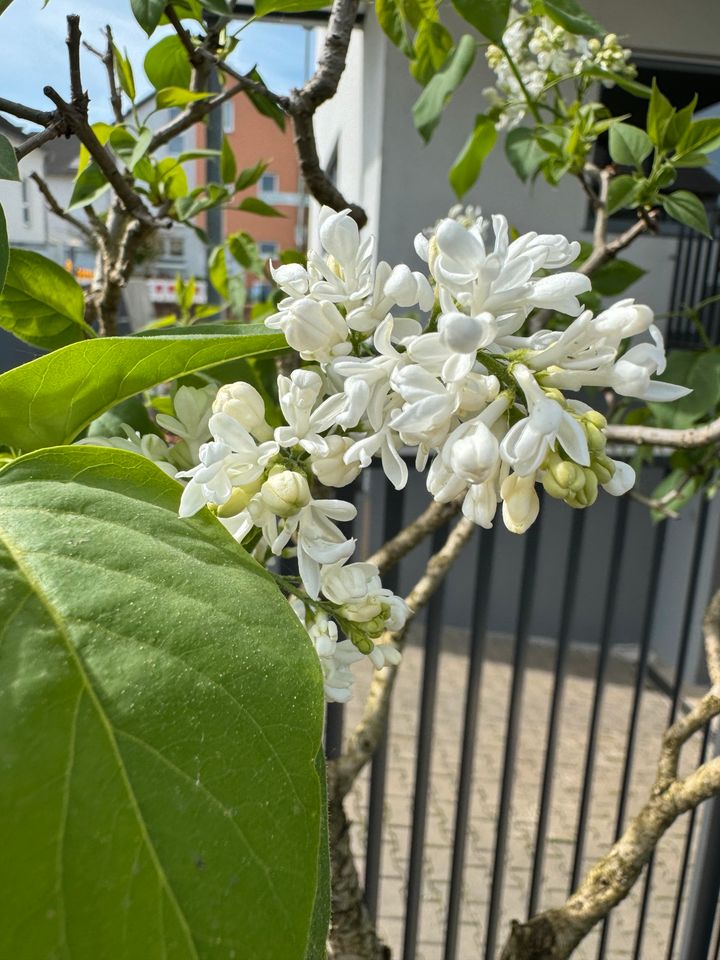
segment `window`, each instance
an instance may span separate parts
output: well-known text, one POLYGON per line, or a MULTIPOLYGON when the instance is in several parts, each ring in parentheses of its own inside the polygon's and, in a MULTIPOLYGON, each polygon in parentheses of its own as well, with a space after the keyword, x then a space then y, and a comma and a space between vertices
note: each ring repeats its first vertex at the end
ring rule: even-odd
POLYGON ((275 193, 278 189, 279 179, 278 175, 271 173, 264 173, 261 177, 259 183, 259 193, 262 194, 275 193))
POLYGON ((175 258, 180 258, 185 256, 185 249, 184 238, 180 236, 170 236, 168 239, 168 256, 175 258))
POLYGON ((225 101, 222 106, 222 117, 223 129, 225 133, 233 133, 235 128, 234 103, 232 99, 231 100, 225 101))
POLYGON ((31 222, 31 208, 27 180, 23 179, 21 182, 21 212, 23 225, 30 228, 31 222))
POLYGON ((278 250, 278 244, 273 241, 262 241, 258 244, 260 255, 263 259, 273 258, 277 256, 278 250))

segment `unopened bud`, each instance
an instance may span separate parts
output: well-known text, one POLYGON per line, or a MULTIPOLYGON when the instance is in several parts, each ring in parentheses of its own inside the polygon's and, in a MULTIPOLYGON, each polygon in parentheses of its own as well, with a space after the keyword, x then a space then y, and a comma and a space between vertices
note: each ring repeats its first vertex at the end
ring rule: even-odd
POLYGON ((272 474, 261 486, 261 495, 264 503, 276 515, 285 518, 291 517, 310 502, 311 496, 307 480, 303 475, 290 470, 285 470, 272 474))
POLYGON ((235 516, 245 509, 251 498, 261 489, 262 483, 262 478, 251 483, 241 487, 235 487, 230 497, 225 503, 218 506, 216 511, 218 517, 227 518, 235 516))
POLYGON ((213 413, 224 413, 232 417, 258 440, 264 441, 272 438, 272 430, 265 420, 265 406, 262 396, 253 386, 245 382, 242 381, 221 386, 213 403, 213 413))

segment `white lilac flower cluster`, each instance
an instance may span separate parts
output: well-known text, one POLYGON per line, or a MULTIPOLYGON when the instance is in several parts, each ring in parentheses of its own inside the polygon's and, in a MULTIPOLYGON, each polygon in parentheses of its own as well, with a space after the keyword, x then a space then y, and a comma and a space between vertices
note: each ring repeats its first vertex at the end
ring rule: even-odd
POLYGON ((589 387, 611 388, 621 395, 657 401, 674 399, 688 392, 685 388, 650 379, 665 367, 664 346, 650 309, 626 298, 595 317, 582 309, 577 297, 590 290, 590 280, 580 273, 562 270, 577 258, 580 246, 559 235, 525 234, 510 242, 506 218, 467 213, 441 220, 429 236, 417 235, 414 245, 429 274, 373 260, 373 239, 362 241, 350 214, 323 209, 320 216, 321 253, 309 253, 306 267, 294 263, 274 269, 274 279, 286 295, 266 325, 282 331, 305 365, 276 380, 283 425, 271 427, 262 395, 246 382, 199 390, 183 385, 174 396, 174 416, 158 415, 158 424, 179 440, 174 444, 133 434, 103 442, 134 448, 186 482, 180 503, 180 516, 191 516, 207 504, 234 537, 263 562, 294 551, 300 578, 283 583, 320 656, 328 699, 343 701, 351 697, 352 663, 367 655, 377 668, 399 661, 399 651, 379 638, 402 627, 409 613, 403 601, 382 586, 376 566, 351 560, 355 545, 337 525, 355 518, 355 507, 340 499, 329 499, 321 489, 346 487, 377 457, 389 481, 398 489, 408 482, 407 453, 414 450, 416 469, 427 470, 427 488, 437 502, 461 501, 463 514, 482 527, 490 528, 500 503, 506 528, 520 534, 534 522, 539 512, 538 483, 551 495, 578 509, 594 503, 600 486, 613 495, 625 494, 635 480, 631 467, 607 457, 603 415, 563 393, 589 387), (575 317, 565 330, 520 334, 529 315, 537 307, 575 317), (624 339, 648 332, 651 338, 622 350, 624 339))
MULTIPOLYGON (((569 32, 546 17, 532 15, 528 3, 518 3, 512 8, 508 25, 503 35, 503 49, 491 43, 486 50, 486 60, 496 76, 495 86, 486 89, 484 93, 490 104, 498 113, 497 125, 499 129, 511 129, 520 123, 528 109, 524 91, 508 59, 508 55, 516 67, 526 91, 534 100, 539 97, 548 84, 562 77, 578 76, 592 67, 631 77, 635 76, 636 70, 629 62, 632 51, 622 46, 614 33, 601 38, 587 38, 569 32)), ((611 86, 612 82, 604 80, 604 85, 611 86)))

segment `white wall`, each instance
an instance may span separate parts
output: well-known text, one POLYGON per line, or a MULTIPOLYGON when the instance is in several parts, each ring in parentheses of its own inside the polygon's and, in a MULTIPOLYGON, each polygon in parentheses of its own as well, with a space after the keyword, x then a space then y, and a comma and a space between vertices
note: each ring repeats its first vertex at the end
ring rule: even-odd
MULTIPOLYGON (((34 182, 28 179, 32 172, 43 173, 44 159, 41 151, 35 151, 21 161, 19 168, 24 183, 12 181, 0 180, 0 202, 5 213, 10 241, 13 245, 38 249, 43 247, 47 238, 47 217, 44 203, 34 182)), ((21 141, 10 134, 9 138, 14 146, 18 146, 21 141)))

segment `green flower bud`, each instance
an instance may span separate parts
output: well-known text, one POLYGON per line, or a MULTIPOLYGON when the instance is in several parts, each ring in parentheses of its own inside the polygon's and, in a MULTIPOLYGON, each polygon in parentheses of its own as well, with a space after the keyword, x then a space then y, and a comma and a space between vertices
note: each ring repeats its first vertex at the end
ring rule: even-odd
POLYGON ((584 427, 589 449, 591 453, 601 453, 605 450, 607 442, 604 433, 593 424, 585 422, 584 427))
POLYGON ((251 498, 262 488, 262 477, 257 480, 244 486, 234 488, 230 497, 224 504, 217 506, 216 513, 218 517, 225 518, 234 516, 244 510, 251 498))

